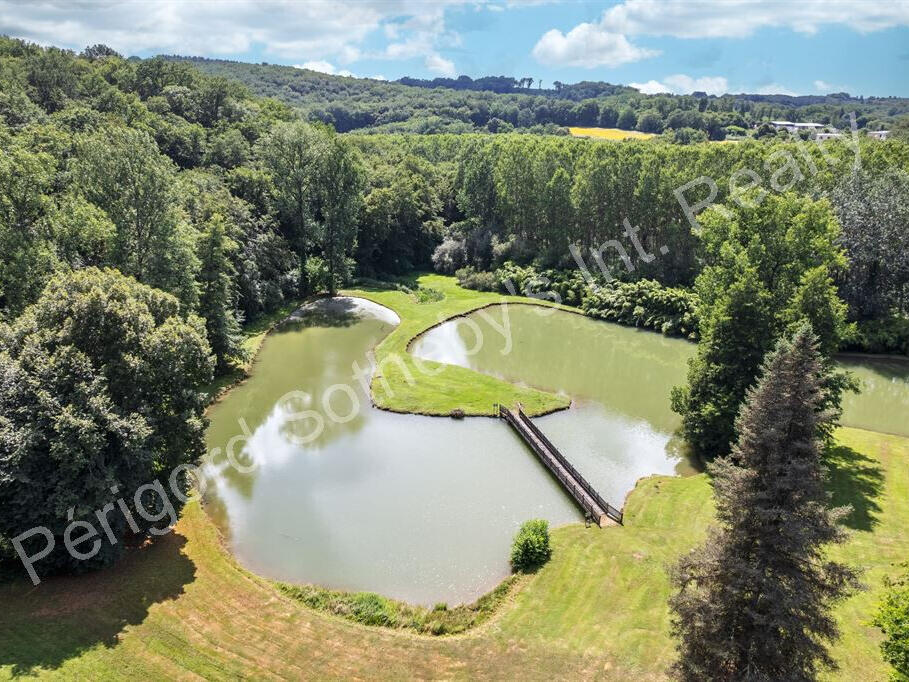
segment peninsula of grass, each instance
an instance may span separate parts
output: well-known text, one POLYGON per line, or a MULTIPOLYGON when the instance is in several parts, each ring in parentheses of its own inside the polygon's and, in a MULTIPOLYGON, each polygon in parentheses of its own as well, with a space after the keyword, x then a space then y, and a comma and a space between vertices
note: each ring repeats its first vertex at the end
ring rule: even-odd
MULTIPOLYGON (((26 579, 0 585, 0 679, 25 675, 63 679, 236 679, 240 678, 473 679, 546 679, 663 680, 674 653, 666 601, 671 591, 665 568, 701 540, 713 518, 711 491, 706 474, 683 478, 656 476, 644 479, 627 498, 623 528, 592 529, 576 523, 552 531, 553 558, 499 603, 495 615, 458 637, 416 636, 411 628, 369 627, 340 616, 323 602, 287 592, 239 567, 225 548, 216 529, 197 501, 189 502, 174 532, 130 553, 112 568, 79 576, 48 579, 35 589, 26 579)), ((909 549, 909 439, 854 429, 837 431, 839 446, 828 456, 834 505, 852 504, 853 512, 846 522, 853 534, 848 543, 833 550, 835 557, 862 569, 866 589, 838 605, 835 614, 843 635, 831 650, 841 669, 822 676, 829 680, 887 680, 888 670, 879 653, 880 633, 870 623, 883 590, 883 577, 896 574, 909 549)))
MULTIPOLYGON (((553 302, 461 288, 453 277, 431 274, 418 276, 416 283, 420 288, 436 290, 444 295, 441 299, 421 302, 409 292, 371 287, 347 290, 343 294, 365 298, 387 307, 397 313, 402 322, 374 349, 376 368, 372 381, 372 398, 375 406, 389 411, 446 417, 459 410, 469 416, 494 416, 494 404, 513 406, 519 401, 528 415, 535 416, 567 408, 570 404, 570 397, 515 384, 462 367, 415 359, 408 350, 412 341, 427 330, 449 319, 467 314, 481 308, 507 303, 530 303, 553 306, 553 302)), ((503 311, 490 307, 489 313, 502 324, 503 311)), ((576 310, 565 306, 556 306, 566 310, 576 310)))

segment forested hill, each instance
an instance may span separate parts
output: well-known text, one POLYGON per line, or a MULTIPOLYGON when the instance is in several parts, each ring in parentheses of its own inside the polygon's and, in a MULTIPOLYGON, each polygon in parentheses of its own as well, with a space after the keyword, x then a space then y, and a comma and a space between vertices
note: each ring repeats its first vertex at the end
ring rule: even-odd
POLYGON ((554 83, 551 89, 534 88, 534 79, 495 76, 473 79, 465 76, 427 80, 404 78, 397 82, 330 75, 291 66, 246 63, 191 57, 172 56, 168 59, 188 61, 205 73, 242 81, 254 94, 276 98, 304 111, 308 118, 333 124, 340 132, 366 128, 379 132, 466 132, 483 128, 498 133, 516 128, 536 132, 555 132, 562 126, 594 126, 627 128, 658 133, 671 126, 670 117, 676 112, 684 112, 686 126, 705 130, 734 127, 750 128, 759 123, 779 119, 816 122, 841 127, 846 125, 843 116, 855 111, 859 127, 873 130, 890 128, 898 116, 909 114, 909 98, 854 98, 845 93, 815 96, 741 94, 720 96, 694 95, 645 95, 630 87, 600 82, 554 83))

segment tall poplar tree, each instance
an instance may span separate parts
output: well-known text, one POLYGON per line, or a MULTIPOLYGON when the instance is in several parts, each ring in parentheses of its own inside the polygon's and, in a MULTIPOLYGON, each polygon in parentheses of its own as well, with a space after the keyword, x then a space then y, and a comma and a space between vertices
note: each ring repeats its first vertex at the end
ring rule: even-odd
POLYGON ((198 314, 204 318, 208 340, 217 361, 218 369, 225 369, 230 358, 241 357, 243 353, 241 338, 241 327, 237 312, 237 300, 236 271, 231 260, 231 254, 238 247, 227 235, 225 221, 221 214, 216 213, 207 222, 198 242, 198 257, 201 265, 198 276, 199 288, 198 314))
POLYGON ((829 559, 825 550, 828 544, 844 542, 847 534, 838 524, 851 508, 829 508, 820 435, 829 416, 821 409, 827 400, 828 368, 819 351, 817 339, 807 322, 790 339, 785 337, 767 357, 758 384, 751 390, 736 423, 739 439, 730 455, 711 464, 719 527, 712 530, 705 544, 680 559, 671 576, 678 591, 670 600, 680 655, 672 671, 682 680, 813 680, 820 669, 835 665, 826 647, 839 636, 830 608, 859 585, 855 570, 829 559))

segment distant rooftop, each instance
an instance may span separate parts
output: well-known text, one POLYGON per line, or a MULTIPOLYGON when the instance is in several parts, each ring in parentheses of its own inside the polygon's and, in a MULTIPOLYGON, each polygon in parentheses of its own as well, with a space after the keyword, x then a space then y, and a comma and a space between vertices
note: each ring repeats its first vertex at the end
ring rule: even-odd
POLYGON ((809 122, 807 123, 784 121, 770 121, 771 125, 782 127, 807 128, 822 128, 825 126, 823 124, 813 123, 809 122))

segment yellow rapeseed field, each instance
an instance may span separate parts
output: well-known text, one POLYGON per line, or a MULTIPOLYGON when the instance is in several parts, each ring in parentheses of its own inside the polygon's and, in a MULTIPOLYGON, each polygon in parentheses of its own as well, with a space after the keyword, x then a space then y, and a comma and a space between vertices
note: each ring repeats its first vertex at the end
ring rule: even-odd
POLYGON ((602 139, 617 140, 629 138, 642 139, 648 139, 655 136, 653 134, 622 130, 615 128, 583 127, 568 127, 572 136, 587 137, 602 139))

